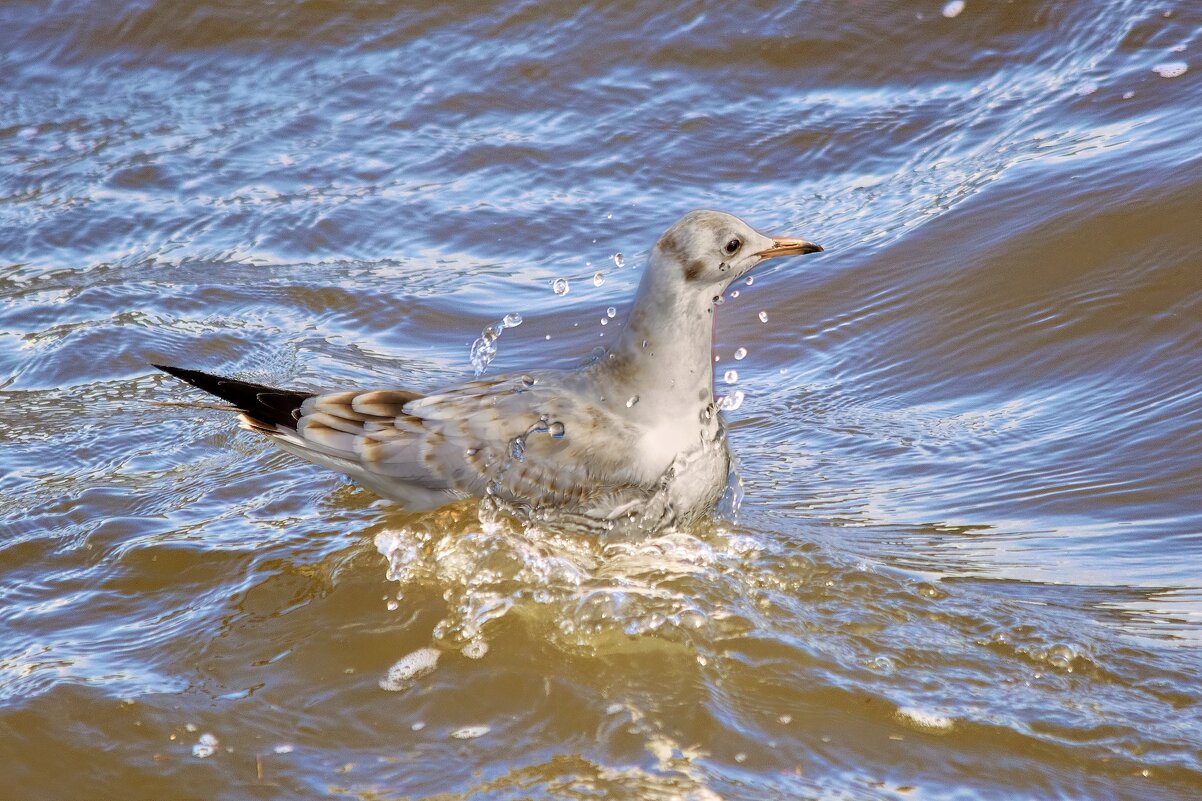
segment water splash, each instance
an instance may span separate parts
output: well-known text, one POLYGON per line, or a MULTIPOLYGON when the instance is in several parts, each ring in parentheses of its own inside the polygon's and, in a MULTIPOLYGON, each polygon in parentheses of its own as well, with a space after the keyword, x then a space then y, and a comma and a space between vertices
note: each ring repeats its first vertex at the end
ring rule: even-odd
POLYGON ((733 384, 737 382, 739 377, 738 372, 732 368, 724 372, 723 377, 724 382, 728 384, 733 384))
POLYGON ((470 361, 474 369, 476 378, 481 378, 497 354, 496 342, 504 329, 518 327, 524 321, 519 313, 513 312, 505 316, 500 322, 490 325, 483 329, 480 336, 473 343, 470 353, 470 361))
MULTIPOLYGON (((447 615, 434 626, 434 641, 442 648, 469 649, 485 644, 490 624, 515 612, 562 650, 594 653, 628 646, 630 638, 649 637, 684 642, 736 635, 750 629, 749 615, 756 615, 751 582, 743 575, 760 550, 751 538, 706 526, 686 531, 670 530, 634 540, 604 538, 497 521, 456 531, 403 528, 381 531, 375 538, 376 549, 388 560, 388 579, 399 582, 405 592, 416 585, 431 587, 447 600, 447 615)), ((409 682, 417 675, 403 659, 402 679, 409 682)))
POLYGON ((733 411, 740 408, 745 398, 744 391, 736 389, 727 395, 722 397, 717 401, 717 405, 720 410, 727 411, 733 411))

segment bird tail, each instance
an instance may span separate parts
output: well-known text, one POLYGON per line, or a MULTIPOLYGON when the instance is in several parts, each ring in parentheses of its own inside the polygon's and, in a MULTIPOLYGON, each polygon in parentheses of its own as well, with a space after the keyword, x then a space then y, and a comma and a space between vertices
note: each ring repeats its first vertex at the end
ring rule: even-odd
POLYGON ((282 389, 214 375, 195 370, 157 364, 152 366, 202 390, 227 401, 243 414, 251 426, 266 433, 276 426, 296 430, 302 403, 314 393, 282 389))

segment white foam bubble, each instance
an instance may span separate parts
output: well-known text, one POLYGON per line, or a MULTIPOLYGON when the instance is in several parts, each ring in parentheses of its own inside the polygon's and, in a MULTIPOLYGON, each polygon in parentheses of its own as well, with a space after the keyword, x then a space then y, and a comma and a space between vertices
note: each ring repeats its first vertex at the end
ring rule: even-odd
POLYGON ((215 753, 219 746, 219 741, 212 733, 203 733, 199 738, 198 743, 193 746, 192 751, 193 756, 199 758, 206 758, 211 756, 215 753))
POLYGON ((379 685, 382 689, 394 692, 406 690, 418 679, 434 671, 441 653, 438 649, 426 647, 417 650, 403 657, 390 667, 385 677, 379 681, 379 685))
POLYGON ((1155 65, 1152 70, 1160 76, 1166 78, 1175 78, 1184 75, 1188 69, 1187 63, 1183 61, 1175 61, 1155 65))
POLYGON ((486 725, 474 725, 462 727, 451 732, 450 737, 463 740, 479 738, 490 732, 490 727, 486 725))
POLYGON ((896 713, 896 718, 901 722, 914 728, 935 733, 946 733, 952 730, 954 722, 951 718, 931 710, 926 710, 913 707, 899 707, 896 713))

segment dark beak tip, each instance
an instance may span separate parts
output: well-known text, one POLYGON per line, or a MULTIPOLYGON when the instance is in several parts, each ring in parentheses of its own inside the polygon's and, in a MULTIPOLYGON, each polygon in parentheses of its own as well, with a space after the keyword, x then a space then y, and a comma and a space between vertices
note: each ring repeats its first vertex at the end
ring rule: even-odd
POLYGON ((815 243, 810 243, 808 247, 804 249, 803 253, 811 253, 822 252, 825 250, 822 246, 815 243))

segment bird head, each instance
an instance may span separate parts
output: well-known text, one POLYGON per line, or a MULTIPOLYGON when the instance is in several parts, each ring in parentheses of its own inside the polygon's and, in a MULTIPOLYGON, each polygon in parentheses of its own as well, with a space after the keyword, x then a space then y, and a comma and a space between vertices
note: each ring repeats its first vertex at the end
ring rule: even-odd
POLYGON ((722 290, 734 280, 750 271, 766 259, 782 256, 803 254, 823 251, 821 246, 802 239, 769 236, 759 232, 737 217, 726 213, 708 210, 696 210, 685 215, 660 237, 653 252, 654 268, 661 271, 675 271, 680 282, 703 291, 722 290))

